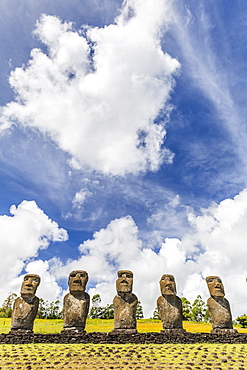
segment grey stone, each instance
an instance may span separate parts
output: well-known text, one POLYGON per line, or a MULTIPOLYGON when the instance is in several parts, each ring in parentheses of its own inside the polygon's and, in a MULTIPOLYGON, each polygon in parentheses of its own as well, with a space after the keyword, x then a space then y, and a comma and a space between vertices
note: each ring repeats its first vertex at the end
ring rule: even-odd
POLYGON ((173 275, 165 274, 161 277, 160 284, 161 296, 157 300, 157 307, 159 316, 162 321, 163 328, 162 332, 175 332, 181 333, 186 331, 182 327, 182 305, 181 300, 176 294, 176 285, 175 280, 173 275))
POLYGON ((211 297, 207 300, 207 304, 212 323, 213 330, 210 332, 214 334, 219 334, 219 333, 223 334, 237 332, 237 330, 233 329, 232 322, 232 318, 229 301, 225 297, 224 299, 225 294, 224 287, 220 277, 216 276, 208 276, 206 280, 211 297))
POLYGON ((40 277, 35 274, 26 274, 24 278, 23 282, 21 286, 21 297, 19 297, 15 300, 12 313, 11 332, 17 333, 28 332, 32 332, 35 318, 37 314, 39 303, 39 298, 35 296, 36 291, 40 283, 40 277))
POLYGON ((79 331, 79 332, 84 331, 86 323, 87 316, 89 310, 90 298, 89 294, 85 292, 86 286, 88 279, 88 272, 81 270, 75 270, 70 273, 68 281, 69 288, 70 292, 64 298, 63 306, 63 310, 64 330, 68 330, 79 331))
POLYGON ((133 272, 126 270, 118 271, 118 278, 116 281, 116 286, 117 294, 114 298, 113 302, 114 308, 114 329, 110 334, 132 334, 137 333, 136 326, 136 311, 138 300, 135 294, 132 293, 133 279, 133 272))

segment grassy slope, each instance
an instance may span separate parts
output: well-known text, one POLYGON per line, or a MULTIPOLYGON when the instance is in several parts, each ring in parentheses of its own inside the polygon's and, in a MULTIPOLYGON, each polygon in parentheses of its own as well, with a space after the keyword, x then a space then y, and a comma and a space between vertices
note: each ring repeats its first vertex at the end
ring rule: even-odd
MULTIPOLYGON (((113 344, 102 345, 88 344, 49 344, 30 344, 22 345, 0 344, 0 369, 83 369, 87 370, 96 369, 168 369, 172 370, 179 369, 183 370, 188 369, 242 370, 247 369, 247 344, 161 344, 163 345, 149 344, 140 345, 128 344, 119 345, 113 344)), ((35 333, 57 333, 61 331, 62 327, 62 320, 36 320, 35 327, 35 333)), ((88 320, 86 329, 88 332, 97 331, 109 332, 113 327, 113 320, 101 320, 88 320)), ((141 332, 155 331, 160 332, 162 323, 158 320, 138 320, 138 331, 141 332)), ((204 323, 184 322, 184 327, 187 331, 194 332, 209 332, 212 325, 204 323)), ((10 319, 0 319, 0 332, 8 333, 10 325, 10 319)), ((237 329, 242 332, 247 332, 247 329, 237 329)))
POLYGON ((247 367, 247 345, 239 344, 196 344, 192 345, 176 344, 170 344, 156 345, 152 344, 144 345, 135 345, 131 344, 121 345, 112 344, 106 345, 80 344, 40 344, 12 345, 0 345, 0 365, 2 369, 46 369, 50 368, 55 369, 160 369, 200 369, 207 370, 214 369, 223 370, 228 369, 237 370, 245 370, 247 367))

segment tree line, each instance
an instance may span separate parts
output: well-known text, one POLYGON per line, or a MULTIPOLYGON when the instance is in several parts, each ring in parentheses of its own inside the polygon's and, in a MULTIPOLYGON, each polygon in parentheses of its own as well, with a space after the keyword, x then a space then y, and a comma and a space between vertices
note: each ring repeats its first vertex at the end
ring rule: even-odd
MULTIPOLYGON (((192 304, 187 298, 181 298, 182 304, 183 321, 210 322, 209 312, 205 303, 199 294, 192 304)), ((50 302, 43 300, 45 299, 40 298, 38 311, 37 318, 42 319, 62 319, 62 311, 60 308, 60 301, 58 300, 50 302)), ((114 309, 113 304, 108 304, 105 306, 101 306, 101 298, 99 294, 97 294, 92 297, 92 305, 88 316, 92 319, 98 318, 99 319, 114 319, 114 309)), ((0 317, 6 318, 11 317, 13 304, 17 296, 15 293, 9 293, 8 297, 4 301, 0 309, 0 317)), ((243 314, 234 320, 243 327, 247 327, 247 314, 243 314)), ((140 301, 138 301, 136 316, 137 319, 141 319, 144 318, 143 309, 140 301)), ((159 319, 157 308, 156 307, 151 318, 152 319, 159 319)))

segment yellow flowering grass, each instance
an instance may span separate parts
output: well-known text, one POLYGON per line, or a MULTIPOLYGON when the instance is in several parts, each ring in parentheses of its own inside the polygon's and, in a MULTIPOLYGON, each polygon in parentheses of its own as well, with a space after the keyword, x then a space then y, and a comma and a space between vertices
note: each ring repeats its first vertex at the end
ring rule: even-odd
POLYGON ((0 346, 0 369, 7 369, 69 369, 94 370, 103 369, 107 370, 112 369, 154 369, 183 370, 187 369, 192 370, 196 369, 211 370, 243 370, 247 369, 247 344, 145 344, 74 344, 25 344, 20 345, 4 344, 0 346))

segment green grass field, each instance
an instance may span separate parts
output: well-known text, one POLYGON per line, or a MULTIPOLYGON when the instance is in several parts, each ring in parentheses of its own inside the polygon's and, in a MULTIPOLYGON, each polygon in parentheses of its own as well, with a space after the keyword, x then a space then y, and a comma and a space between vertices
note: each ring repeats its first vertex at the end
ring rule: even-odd
MULTIPOLYGON (((34 332, 37 333, 60 333, 62 329, 63 325, 63 320, 55 320, 35 319, 34 332)), ((86 331, 89 332, 110 332, 114 327, 113 320, 89 319, 87 320, 86 331)), ((142 319, 137 321, 137 328, 138 332, 158 332, 162 329, 162 325, 160 320, 142 319)), ((207 323, 201 323, 185 321, 183 322, 183 326, 186 331, 194 333, 199 332, 203 332, 208 333, 212 330, 211 324, 207 323)), ((11 319, 5 318, 0 318, 0 333, 8 333, 10 329, 10 325, 11 319)), ((247 328, 243 329, 238 326, 235 326, 239 332, 247 333, 247 328)))
MULTIPOLYGON (((247 370, 247 344, 142 344, 138 345, 132 344, 100 344, 52 344, 27 344, 23 345, 3 344, 0 345, 0 369, 88 369, 162 369, 168 369, 172 370, 179 369, 183 370, 187 369, 220 370, 247 370)), ((35 333, 59 333, 62 329, 62 320, 36 320, 35 327, 35 333)), ((88 320, 86 328, 87 332, 108 332, 113 329, 113 320, 88 320)), ((138 320, 138 332, 160 332, 162 323, 158 320, 138 320)), ((212 325, 204 323, 184 322, 184 327, 187 331, 194 332, 209 332, 212 325)), ((0 319, 0 332, 8 333, 10 326, 10 319, 0 319)), ((241 332, 247 332, 247 329, 236 328, 241 332)))

